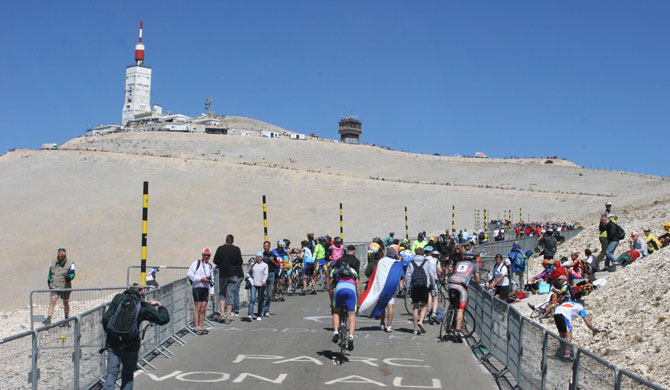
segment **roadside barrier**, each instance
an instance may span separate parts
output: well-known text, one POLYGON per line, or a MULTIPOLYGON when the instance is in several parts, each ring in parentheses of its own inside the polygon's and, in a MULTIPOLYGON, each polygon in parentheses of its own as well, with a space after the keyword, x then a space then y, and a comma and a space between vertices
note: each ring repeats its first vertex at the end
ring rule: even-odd
POLYGON ((480 361, 495 371, 494 377, 510 376, 519 388, 544 390, 563 389, 567 388, 571 390, 586 389, 610 389, 614 390, 633 389, 650 389, 659 390, 663 388, 617 367, 591 352, 572 344, 523 316, 513 307, 492 295, 478 284, 470 283, 468 299, 468 307, 475 319, 475 332, 479 339, 471 347, 474 352, 480 351, 481 356, 480 361), (565 349, 571 351, 572 359, 566 360, 562 354, 565 349), (496 367, 502 365, 503 369, 495 369, 491 359, 495 359, 499 363, 496 367))
MULTIPOLYGON (((46 318, 52 294, 57 294, 64 295, 69 297, 69 316, 73 317, 90 309, 109 302, 114 295, 123 291, 128 287, 120 286, 118 287, 90 288, 62 289, 32 290, 30 294, 30 319, 31 329, 34 329, 35 324, 42 325, 42 321, 46 318)), ((59 298, 54 308, 52 323, 64 319, 63 300, 59 298)))
MULTIPOLYGON (((106 353, 98 353, 105 345, 104 331, 101 322, 104 313, 114 294, 124 291, 127 287, 100 289, 109 295, 106 302, 81 313, 48 325, 5 338, 0 339, 0 363, 3 368, 0 372, 0 389, 88 389, 100 382, 106 374, 106 353)), ((163 326, 143 324, 142 329, 146 328, 140 351, 139 369, 145 370, 144 366, 151 366, 151 358, 161 355, 167 358, 175 355, 169 348, 175 343, 182 346, 187 343, 179 336, 190 329, 193 303, 190 285, 185 277, 146 292, 146 300, 159 300, 170 314, 170 322, 163 326)))

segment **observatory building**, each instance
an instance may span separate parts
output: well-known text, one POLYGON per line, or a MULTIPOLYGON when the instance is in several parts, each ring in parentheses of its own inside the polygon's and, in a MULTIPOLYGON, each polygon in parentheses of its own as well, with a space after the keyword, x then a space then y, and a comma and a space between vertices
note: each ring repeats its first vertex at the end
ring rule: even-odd
POLYGON ((339 133, 341 137, 341 142, 352 144, 359 144, 359 138, 362 132, 362 122, 355 117, 343 117, 339 122, 339 133))
POLYGON ((124 126, 138 114, 151 112, 150 97, 152 68, 144 66, 144 46, 142 42, 142 30, 143 24, 140 20, 139 41, 135 47, 135 65, 126 67, 125 93, 125 97, 122 112, 122 125, 124 126))

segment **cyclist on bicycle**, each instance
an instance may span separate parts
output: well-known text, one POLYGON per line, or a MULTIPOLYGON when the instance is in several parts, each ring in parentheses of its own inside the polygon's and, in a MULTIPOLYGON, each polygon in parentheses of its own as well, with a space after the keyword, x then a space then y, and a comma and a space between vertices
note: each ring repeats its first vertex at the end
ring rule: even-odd
POLYGON ((320 273, 325 272, 326 260, 326 237, 322 236, 318 238, 318 243, 315 247, 314 252, 314 258, 316 263, 316 267, 312 279, 313 284, 315 285, 320 273))
MULTIPOLYGON (((286 248, 286 244, 284 240, 277 241, 277 247, 271 251, 275 256, 279 265, 277 272, 276 284, 276 288, 278 296, 277 299, 280 301, 285 301, 283 294, 283 288, 285 276, 287 271, 284 267, 284 262, 288 260, 288 253, 285 248, 286 248)), ((269 288, 272 289, 271 285, 269 288)))
POLYGON ((316 265, 315 264, 315 260, 312 255, 312 252, 309 247, 309 241, 305 240, 301 242, 302 250, 297 256, 303 261, 304 265, 302 278, 303 290, 303 295, 307 288, 307 280, 309 279, 311 282, 311 286, 312 288, 310 294, 312 295, 316 295, 315 281, 314 277, 316 265))
POLYGON ((462 341, 462 336, 461 329, 465 310, 467 305, 468 295, 467 291, 468 285, 474 275, 476 283, 480 283, 480 275, 478 266, 474 261, 474 253, 467 251, 464 256, 464 260, 454 264, 453 274, 449 280, 448 288, 450 304, 458 308, 455 331, 459 341, 462 341))
POLYGON ((330 293, 333 298, 332 303, 333 310, 332 319, 334 332, 332 339, 333 343, 337 343, 341 337, 346 337, 339 334, 340 316, 342 306, 347 309, 348 326, 349 330, 347 349, 352 352, 354 348, 354 342, 353 340, 355 331, 358 296, 360 296, 360 286, 358 274, 347 262, 343 261, 338 263, 331 271, 330 277, 332 281, 330 288, 330 293))

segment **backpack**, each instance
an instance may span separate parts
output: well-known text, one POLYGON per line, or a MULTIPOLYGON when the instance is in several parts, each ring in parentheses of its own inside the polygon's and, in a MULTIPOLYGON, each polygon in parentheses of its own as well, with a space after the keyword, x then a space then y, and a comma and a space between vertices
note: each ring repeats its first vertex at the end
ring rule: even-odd
POLYGON ((122 341, 133 341, 140 338, 140 333, 138 319, 142 302, 137 297, 128 294, 124 294, 124 297, 118 305, 114 314, 109 320, 107 324, 107 330, 110 336, 118 338, 122 341))
POLYGON ((343 278, 352 278, 352 280, 355 276, 354 273, 349 265, 346 261, 342 261, 341 264, 340 268, 338 269, 337 274, 338 279, 343 278))
POLYGON ((528 264, 528 260, 524 254, 518 251, 514 250, 510 255, 510 259, 512 260, 512 264, 516 271, 524 271, 526 268, 528 264))
POLYGON ((616 224, 616 231, 615 235, 614 240, 620 241, 625 239, 626 237, 625 231, 620 225, 616 224))
POLYGON ((428 282, 426 273, 423 267, 427 260, 426 259, 418 266, 416 262, 412 261, 414 265, 414 269, 411 278, 411 287, 422 286, 427 286, 428 282))

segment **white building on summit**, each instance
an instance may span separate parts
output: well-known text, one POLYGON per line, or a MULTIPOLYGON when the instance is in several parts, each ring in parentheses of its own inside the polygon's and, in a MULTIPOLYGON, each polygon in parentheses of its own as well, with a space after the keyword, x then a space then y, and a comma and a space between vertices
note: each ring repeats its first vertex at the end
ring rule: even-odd
POLYGON ((136 65, 126 67, 125 96, 122 112, 122 125, 124 126, 138 114, 151 112, 150 97, 152 68, 144 66, 144 46, 142 42, 142 30, 143 24, 140 20, 139 40, 135 48, 135 57, 136 65))

